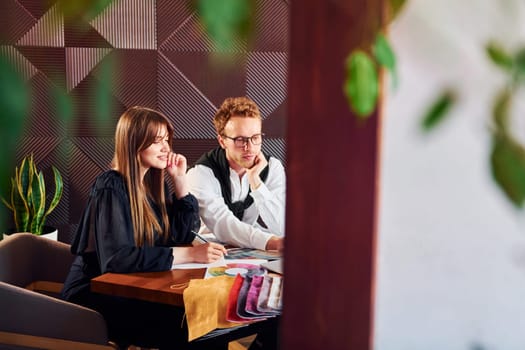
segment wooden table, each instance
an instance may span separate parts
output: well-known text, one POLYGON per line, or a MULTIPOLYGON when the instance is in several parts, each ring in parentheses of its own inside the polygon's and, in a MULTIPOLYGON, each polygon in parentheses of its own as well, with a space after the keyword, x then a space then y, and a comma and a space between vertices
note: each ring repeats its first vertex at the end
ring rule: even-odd
POLYGON ((188 286, 190 279, 200 279, 204 277, 206 269, 202 268, 200 269, 180 269, 168 271, 156 272, 131 273, 127 274, 113 273, 106 273, 91 280, 91 290, 98 293, 143 300, 152 302, 169 304, 177 306, 184 306, 183 299, 183 291, 188 286))
MULTIPOLYGON (((200 279, 204 277, 206 270, 204 267, 199 269, 181 269, 159 272, 127 273, 129 274, 111 273, 106 273, 91 280, 91 290, 98 293, 116 296, 143 300, 151 302, 168 304, 177 306, 184 307, 183 298, 183 291, 188 286, 190 279, 200 279)), ((212 332, 202 337, 191 342, 189 348, 193 349, 208 348, 228 350, 228 342, 265 331, 278 328, 279 317, 274 317, 264 321, 257 322, 237 328, 232 328, 226 333, 215 334, 212 332)))

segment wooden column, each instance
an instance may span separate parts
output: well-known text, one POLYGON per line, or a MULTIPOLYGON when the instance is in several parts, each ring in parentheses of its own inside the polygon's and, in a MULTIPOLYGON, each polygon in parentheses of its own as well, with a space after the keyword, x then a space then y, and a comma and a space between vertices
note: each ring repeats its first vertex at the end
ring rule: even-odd
POLYGON ((369 47, 375 34, 382 10, 382 0, 341 1, 311 0, 291 2, 291 34, 287 140, 287 225, 284 297, 281 348, 286 350, 305 349, 372 349, 375 249, 377 217, 379 119, 377 113, 362 123, 351 113, 343 94, 344 62, 347 55, 354 47, 369 47))

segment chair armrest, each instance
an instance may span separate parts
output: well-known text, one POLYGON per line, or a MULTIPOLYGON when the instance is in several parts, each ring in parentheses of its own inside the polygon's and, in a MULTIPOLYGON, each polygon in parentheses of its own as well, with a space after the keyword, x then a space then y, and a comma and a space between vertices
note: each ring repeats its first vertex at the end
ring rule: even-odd
POLYGON ((0 308, 2 315, 0 319, 0 331, 54 338, 107 345, 108 340, 106 323, 101 314, 91 309, 5 283, 0 281, 0 308))
POLYGON ((117 345, 111 342, 106 345, 82 342, 52 338, 35 336, 23 334, 0 331, 0 349, 5 350, 37 349, 69 350, 73 349, 78 350, 117 350, 119 349, 117 345))

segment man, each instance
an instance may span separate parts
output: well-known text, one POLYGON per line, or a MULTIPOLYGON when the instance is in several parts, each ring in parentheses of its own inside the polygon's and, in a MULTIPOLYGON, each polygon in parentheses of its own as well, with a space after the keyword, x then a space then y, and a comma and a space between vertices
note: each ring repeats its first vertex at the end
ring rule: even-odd
POLYGON ((219 147, 204 154, 188 172, 189 191, 198 198, 200 215, 204 224, 220 241, 241 247, 247 247, 266 250, 282 250, 285 222, 285 189, 286 183, 284 167, 277 158, 264 155, 261 150, 264 135, 262 131, 262 119, 258 108, 254 101, 246 97, 235 97, 226 99, 215 114, 213 122, 216 130, 219 147))

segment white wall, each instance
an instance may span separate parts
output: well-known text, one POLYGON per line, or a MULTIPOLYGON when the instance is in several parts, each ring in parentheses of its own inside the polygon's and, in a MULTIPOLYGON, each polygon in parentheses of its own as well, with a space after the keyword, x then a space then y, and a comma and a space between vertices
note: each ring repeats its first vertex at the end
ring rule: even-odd
MULTIPOLYGON (((483 47, 488 40, 497 39, 510 48, 525 44, 525 2, 521 0, 409 0, 403 12, 390 27, 390 36, 398 57, 400 82, 397 90, 389 89, 385 102, 381 173, 381 191, 374 349, 385 350, 525 349, 525 211, 518 211, 512 206, 492 180, 489 165, 490 140, 488 128, 493 97, 503 82, 503 74, 487 60, 483 47), (441 86, 455 86, 460 94, 458 103, 446 122, 429 135, 424 135, 417 129, 424 110, 439 93, 441 86)), ((515 123, 525 136, 525 105, 515 111, 522 116, 515 123)))

